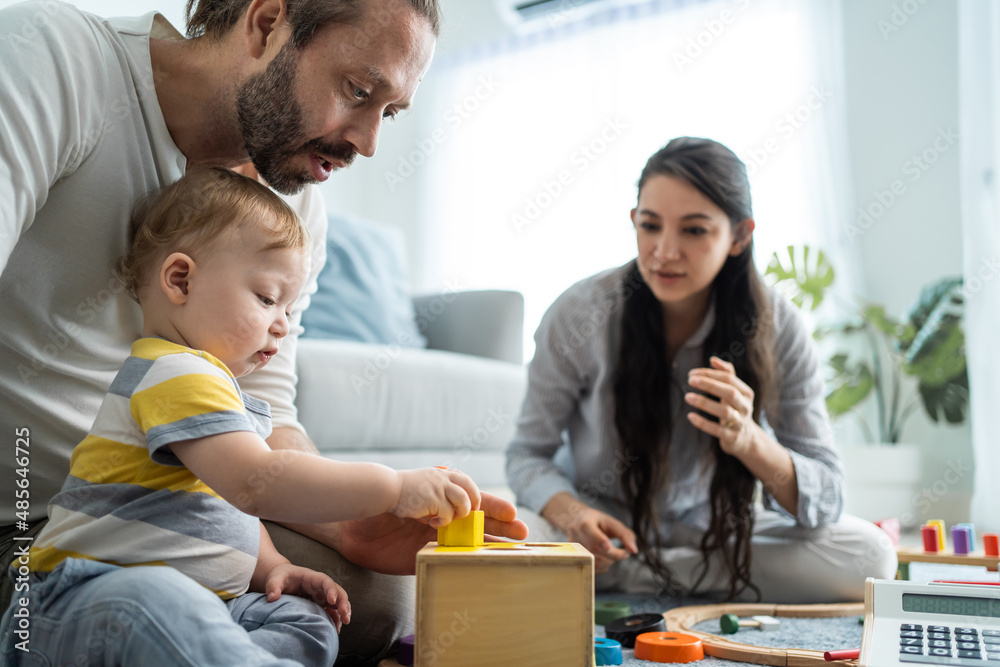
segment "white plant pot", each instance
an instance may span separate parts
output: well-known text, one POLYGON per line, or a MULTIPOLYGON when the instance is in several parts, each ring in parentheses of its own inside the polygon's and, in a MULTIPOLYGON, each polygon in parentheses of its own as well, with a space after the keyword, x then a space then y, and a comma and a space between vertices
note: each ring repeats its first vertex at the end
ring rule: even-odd
POLYGON ((898 518, 902 528, 914 528, 920 523, 920 516, 915 501, 921 491, 922 475, 922 453, 918 444, 879 444, 875 445, 839 445, 845 473, 845 499, 844 512, 871 521, 889 518, 898 518))

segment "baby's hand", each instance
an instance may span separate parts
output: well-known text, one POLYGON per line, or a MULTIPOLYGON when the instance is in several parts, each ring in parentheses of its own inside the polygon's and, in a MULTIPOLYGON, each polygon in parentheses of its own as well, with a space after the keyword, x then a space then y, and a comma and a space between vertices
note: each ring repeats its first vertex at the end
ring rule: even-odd
POLYGON ((424 468, 412 470, 400 471, 401 487, 399 500, 392 513, 402 518, 426 519, 430 526, 436 528, 450 523, 453 519, 468 516, 471 511, 479 509, 481 498, 478 488, 470 478, 461 472, 439 468, 424 468))
POLYGON ((275 566, 267 575, 265 581, 265 594, 268 602, 274 602, 284 593, 312 600, 324 608, 339 633, 343 624, 350 622, 351 608, 346 591, 326 574, 302 567, 289 564, 275 566))

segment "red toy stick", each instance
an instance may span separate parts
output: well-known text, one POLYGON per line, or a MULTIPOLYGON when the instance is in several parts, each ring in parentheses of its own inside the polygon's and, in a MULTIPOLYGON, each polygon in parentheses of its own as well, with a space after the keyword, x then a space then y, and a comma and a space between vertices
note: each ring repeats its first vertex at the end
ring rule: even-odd
POLYGON ((828 651, 824 653, 824 658, 826 661, 847 660, 859 659, 860 654, 860 649, 844 649, 846 650, 828 651))

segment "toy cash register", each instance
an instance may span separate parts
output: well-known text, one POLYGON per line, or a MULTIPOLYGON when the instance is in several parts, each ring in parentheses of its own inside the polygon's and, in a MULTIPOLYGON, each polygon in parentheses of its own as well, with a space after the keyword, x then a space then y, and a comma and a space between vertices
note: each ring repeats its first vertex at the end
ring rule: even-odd
POLYGON ((877 580, 870 578, 866 580, 865 601, 865 619, 859 664, 863 667, 906 667, 914 663, 932 665, 950 665, 968 667, 1000 667, 1000 587, 987 585, 945 584, 918 584, 906 581, 877 580))

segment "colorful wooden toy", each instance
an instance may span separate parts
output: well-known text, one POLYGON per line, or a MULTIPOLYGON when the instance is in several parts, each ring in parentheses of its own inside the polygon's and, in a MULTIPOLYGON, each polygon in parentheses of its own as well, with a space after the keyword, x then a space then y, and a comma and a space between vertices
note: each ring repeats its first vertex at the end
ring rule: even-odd
MULTIPOLYGON (((996 572, 1000 566, 1000 555, 990 555, 988 548, 986 553, 982 552, 972 552, 963 555, 946 552, 929 552, 919 547, 901 547, 896 550, 899 567, 900 578, 904 580, 909 578, 909 564, 913 562, 939 563, 981 566, 992 572, 996 572)), ((987 542, 987 535, 983 535, 984 543, 987 542)))
POLYGON ((612 665, 621 665, 623 661, 622 647, 620 643, 614 640, 603 637, 595 638, 595 663, 597 666, 612 665))
POLYGON ((900 523, 898 518, 888 518, 874 521, 889 537, 893 546, 898 547, 900 543, 900 523))
POLYGON ((778 618, 821 618, 853 616, 864 611, 864 603, 839 604, 785 605, 741 603, 727 603, 712 605, 679 607, 663 613, 669 632, 678 632, 693 635, 701 640, 706 655, 729 660, 787 667, 816 667, 829 664, 824 660, 823 651, 793 648, 766 647, 739 643, 729 637, 693 630, 694 626, 700 622, 718 618, 725 613, 733 613, 742 616, 766 614, 778 618))
POLYGON ((779 629, 780 625, 780 621, 772 616, 762 615, 753 616, 749 619, 741 620, 736 614, 728 613, 720 616, 720 629, 723 634, 734 634, 738 632, 741 627, 747 627, 756 628, 762 631, 771 631, 779 629))
POLYGON ((634 655, 637 659, 665 663, 684 663, 697 661, 703 659, 705 654, 701 640, 693 635, 673 632, 652 632, 640 634, 636 639, 634 655))
POLYGON ((958 527, 967 528, 969 532, 969 551, 972 552, 976 550, 977 543, 975 529, 974 524, 972 523, 963 522, 963 523, 956 524, 958 527))
POLYGON ((498 542, 476 547, 444 547, 431 542, 418 553, 416 559, 416 667, 507 667, 511 665, 550 664, 571 667, 590 667, 594 661, 593 555, 576 543, 531 543, 519 544, 498 542))
POLYGON ((414 655, 415 635, 408 635, 400 640, 399 648, 397 656, 398 663, 406 667, 413 667, 415 658, 414 655))
POLYGON ((938 540, 937 551, 942 552, 946 551, 947 546, 946 543, 946 528, 944 520, 928 520, 925 524, 925 526, 938 526, 938 540))
POLYGON ((971 547, 970 543, 971 537, 971 532, 967 526, 957 525, 952 527, 952 550, 955 555, 968 555, 971 551, 971 547))
POLYGON ((936 553, 943 549, 939 549, 940 540, 939 537, 939 527, 936 525, 926 525, 920 528, 924 551, 927 553, 936 553))
POLYGON ((484 511, 476 510, 464 518, 456 519, 447 525, 439 528, 437 539, 438 545, 460 547, 476 547, 484 545, 484 511))
POLYGON ((993 533, 984 533, 983 535, 984 551, 987 556, 997 557, 1000 556, 1000 535, 993 533))
POLYGON ((614 620, 605 626, 605 632, 608 637, 620 642, 624 648, 634 648, 636 636, 649 632, 662 632, 667 630, 662 614, 642 613, 614 620))
POLYGON ((611 600, 595 601, 595 623, 604 626, 613 621, 619 618, 630 616, 632 613, 631 605, 627 602, 611 600))

